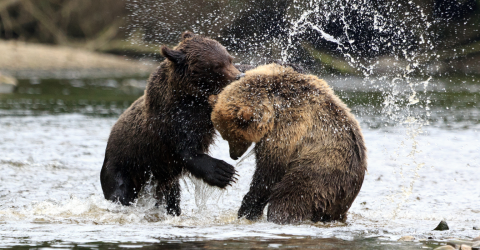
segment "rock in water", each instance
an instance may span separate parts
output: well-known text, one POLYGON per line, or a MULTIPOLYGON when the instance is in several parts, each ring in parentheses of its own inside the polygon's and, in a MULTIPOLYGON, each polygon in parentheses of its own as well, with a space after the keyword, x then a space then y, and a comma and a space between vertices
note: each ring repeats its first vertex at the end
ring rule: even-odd
POLYGON ((447 230, 449 230, 449 228, 446 222, 447 221, 443 221, 443 219, 434 230, 442 231, 447 230))
POLYGON ((473 250, 471 249, 473 248, 468 245, 463 244, 460 246, 460 250, 473 250))
POLYGON ((415 239, 415 237, 411 236, 404 236, 399 239, 397 240, 400 241, 414 241, 415 239))
POLYGON ((473 246, 472 244, 472 249, 476 250, 474 249, 480 249, 480 238, 479 241, 474 241, 473 246))
POLYGON ((435 250, 456 250, 455 248, 449 245, 445 245, 447 246, 441 246, 434 249, 435 250))

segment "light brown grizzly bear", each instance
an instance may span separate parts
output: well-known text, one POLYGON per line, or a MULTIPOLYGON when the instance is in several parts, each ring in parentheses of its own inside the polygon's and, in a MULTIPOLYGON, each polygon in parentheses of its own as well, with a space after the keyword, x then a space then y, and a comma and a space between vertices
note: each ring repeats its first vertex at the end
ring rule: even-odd
POLYGON ((180 188, 178 180, 181 174, 186 171, 212 185, 223 188, 234 181, 235 168, 223 161, 210 157, 207 153, 215 133, 210 117, 212 109, 208 102, 208 96, 218 93, 229 83, 241 75, 232 63, 232 57, 220 43, 206 37, 184 32, 181 41, 173 50, 163 46, 161 50, 162 55, 166 58, 150 77, 144 95, 134 102, 120 117, 112 129, 106 149, 104 162, 100 175, 101 184, 105 198, 112 201, 118 201, 124 205, 128 205, 134 201, 151 175, 157 184, 157 199, 165 205, 169 214, 180 215, 180 188))
POLYGON ((327 83, 315 76, 298 73, 294 69, 276 64, 269 64, 247 71, 245 77, 228 85, 221 93, 210 97, 210 103, 213 107, 211 118, 216 129, 229 144, 231 159, 238 159, 255 141, 256 168, 249 191, 245 196, 238 214, 239 218, 244 216, 250 220, 255 220, 262 216, 264 208, 269 203, 267 220, 280 224, 298 223, 306 220, 327 222, 334 220, 345 221, 347 212, 359 192, 363 182, 367 164, 366 148, 359 124, 346 106, 334 93, 327 83))

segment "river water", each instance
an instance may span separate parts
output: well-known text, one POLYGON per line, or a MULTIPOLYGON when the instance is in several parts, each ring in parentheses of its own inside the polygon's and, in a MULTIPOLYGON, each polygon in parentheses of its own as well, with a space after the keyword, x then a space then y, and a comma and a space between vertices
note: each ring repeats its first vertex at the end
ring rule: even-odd
POLYGON ((478 171, 480 164, 480 84, 477 78, 466 77, 430 79, 427 90, 420 84, 412 102, 412 88, 399 82, 389 90, 381 86, 391 86, 390 80, 331 77, 327 79, 336 92, 350 107, 361 124, 368 149, 368 171, 362 189, 349 212, 347 223, 305 223, 298 225, 277 225, 267 222, 265 217, 257 222, 236 219, 236 212, 248 188, 254 169, 254 157, 247 157, 241 163, 229 159, 228 144, 219 137, 211 151, 211 155, 235 165, 239 174, 238 182, 225 190, 208 187, 200 181, 188 176, 182 177, 182 215, 178 217, 166 216, 163 210, 155 207, 148 188, 134 206, 126 207, 106 201, 103 197, 99 177, 109 132, 121 112, 142 93, 143 79, 23 79, 13 93, 0 95, 0 248, 23 247, 61 248, 82 247, 90 248, 133 247, 174 249, 275 248, 362 249, 396 249, 433 248, 451 238, 470 239, 480 235, 473 227, 480 227, 480 182, 478 171), (441 220, 446 220, 451 229, 447 231, 432 231, 441 220), (408 235, 415 236, 415 242, 397 242, 399 238, 408 235), (388 96, 395 97, 389 104, 388 96))

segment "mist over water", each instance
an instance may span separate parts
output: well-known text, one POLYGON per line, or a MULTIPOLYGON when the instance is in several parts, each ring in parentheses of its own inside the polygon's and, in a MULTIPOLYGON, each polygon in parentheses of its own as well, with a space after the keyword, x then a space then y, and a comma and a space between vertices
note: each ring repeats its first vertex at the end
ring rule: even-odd
POLYGON ((172 1, 128 0, 130 42, 156 46, 177 43, 181 32, 188 30, 215 38, 227 47, 240 63, 261 64, 273 60, 298 63, 328 82, 360 122, 368 149, 369 164, 363 187, 349 212, 347 223, 324 223, 280 226, 267 222, 265 216, 258 222, 236 219, 242 198, 248 190, 255 167, 253 156, 247 157, 239 164, 229 158, 228 144, 219 137, 210 155, 236 165, 239 176, 237 183, 223 191, 210 187, 201 181, 187 175, 181 180, 182 196, 182 215, 178 217, 166 216, 164 209, 156 208, 151 192, 153 186, 147 186, 135 205, 126 207, 104 200, 99 181, 99 174, 110 129, 126 107, 142 93, 145 79, 36 79, 23 79, 13 94, 0 96, 0 204, 0 247, 47 242, 78 243, 107 242, 139 242, 143 244, 180 239, 214 240, 259 239, 295 241, 297 247, 319 238, 351 241, 359 244, 373 238, 381 242, 392 242, 405 235, 414 235, 418 240, 433 237, 438 240, 454 237, 469 239, 479 235, 472 228, 480 225, 480 192, 477 173, 480 166, 480 114, 479 110, 480 92, 478 76, 444 77, 439 74, 436 26, 439 20, 426 14, 429 7, 418 1, 298 1, 172 1), (440 220, 447 220, 451 230, 440 232, 432 230, 440 220))

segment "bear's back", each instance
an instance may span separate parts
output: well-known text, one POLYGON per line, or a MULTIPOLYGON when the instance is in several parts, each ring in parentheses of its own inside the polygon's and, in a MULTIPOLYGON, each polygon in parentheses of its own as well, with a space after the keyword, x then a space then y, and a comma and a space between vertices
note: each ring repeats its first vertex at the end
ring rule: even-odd
POLYGON ((328 84, 323 80, 313 75, 306 75, 291 71, 288 71, 289 76, 282 76, 282 78, 272 75, 272 78, 266 81, 272 86, 276 85, 278 89, 274 90, 272 97, 276 115, 274 129, 264 138, 267 142, 266 149, 284 151, 284 155, 288 158, 301 155, 319 163, 335 168, 343 168, 355 161, 359 160, 362 164, 354 164, 362 169, 366 169, 366 163, 364 159, 366 155, 364 142, 359 124, 347 106, 336 96, 328 84), (352 149, 354 149, 356 160, 352 159, 352 149))

